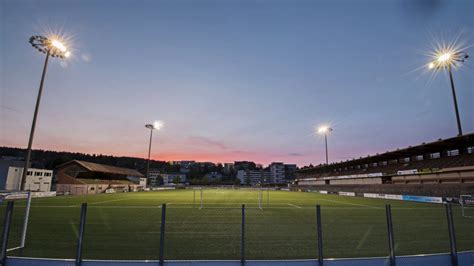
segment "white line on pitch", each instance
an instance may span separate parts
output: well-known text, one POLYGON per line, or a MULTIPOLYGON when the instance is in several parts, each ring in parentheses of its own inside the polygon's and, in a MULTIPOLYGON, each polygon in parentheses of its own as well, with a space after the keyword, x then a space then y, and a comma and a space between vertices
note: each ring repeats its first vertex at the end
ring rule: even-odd
POLYGON ((302 207, 289 203, 287 205, 297 208, 301 209, 302 207))
POLYGON ((90 205, 100 204, 103 203, 112 202, 126 200, 131 199, 129 198, 123 198, 119 199, 109 200, 96 202, 88 203, 90 205))
POLYGON ((340 201, 324 199, 318 199, 320 200, 330 202, 344 204, 356 206, 366 207, 376 209, 384 209, 380 207, 378 207, 367 205, 361 204, 351 203, 340 201))
POLYGON ((370 234, 373 228, 373 225, 371 225, 364 234, 362 238, 360 240, 356 248, 358 250, 360 249, 365 242, 367 238, 370 234))

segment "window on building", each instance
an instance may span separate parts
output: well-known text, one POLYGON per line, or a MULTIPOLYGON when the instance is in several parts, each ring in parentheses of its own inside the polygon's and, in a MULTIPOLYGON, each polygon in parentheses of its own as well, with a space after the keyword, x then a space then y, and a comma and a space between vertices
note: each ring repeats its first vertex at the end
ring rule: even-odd
POLYGON ((418 155, 415 157, 417 161, 422 161, 423 159, 423 155, 418 155))
POLYGON ((455 156, 459 155, 459 149, 457 149, 453 150, 447 151, 447 156, 455 156))
POLYGON ((43 172, 36 172, 35 171, 34 176, 43 176, 43 172))
POLYGON ((436 153, 434 153, 430 154, 430 158, 433 159, 440 158, 440 153, 438 152, 436 153))
POLYGON ((32 175, 32 171, 27 171, 27 175, 31 176, 32 175))

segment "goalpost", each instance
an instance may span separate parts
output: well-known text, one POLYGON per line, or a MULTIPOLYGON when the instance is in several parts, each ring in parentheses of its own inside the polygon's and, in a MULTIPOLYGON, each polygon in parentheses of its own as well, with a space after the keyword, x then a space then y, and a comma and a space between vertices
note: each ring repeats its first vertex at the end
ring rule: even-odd
POLYGON ((2 193, 1 196, 0 200, 0 204, 2 204, 7 200, 26 200, 25 210, 24 211, 23 216, 19 244, 15 243, 15 246, 7 249, 8 252, 11 251, 24 248, 25 247, 27 231, 30 211, 31 205, 31 199, 32 197, 31 192, 9 192, 7 193, 2 193))
POLYGON ((193 188, 193 207, 197 206, 196 205, 196 200, 197 200, 199 205, 199 209, 202 209, 203 207, 203 188, 201 187, 196 187, 198 188, 193 188))
POLYGON ((463 217, 474 218, 474 195, 461 195, 459 201, 461 205, 462 215, 463 217))
POLYGON ((260 188, 258 191, 258 203, 259 209, 263 209, 265 192, 266 190, 266 206, 268 209, 269 205, 269 195, 270 189, 268 188, 260 188))

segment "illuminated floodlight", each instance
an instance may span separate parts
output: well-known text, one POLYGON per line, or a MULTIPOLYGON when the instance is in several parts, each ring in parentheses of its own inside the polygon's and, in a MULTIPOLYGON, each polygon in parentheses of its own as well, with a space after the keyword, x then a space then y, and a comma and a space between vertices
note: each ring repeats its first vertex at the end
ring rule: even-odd
POLYGON ((71 52, 68 50, 66 45, 64 41, 57 37, 50 39, 44 36, 39 35, 35 35, 35 36, 30 37, 29 41, 31 45, 39 51, 53 57, 66 58, 70 56, 71 52))
POLYGON ((327 126, 320 126, 318 129, 318 133, 323 134, 325 134, 331 132, 333 129, 327 126))
POLYGON ((67 50, 67 49, 63 43, 58 40, 54 39, 55 40, 51 40, 51 45, 58 49, 62 52, 66 52, 67 50))
POLYGON ((160 130, 163 126, 163 122, 161 121, 155 121, 153 124, 154 129, 156 130, 160 130))
POLYGON ((28 170, 30 166, 31 152, 34 135, 39 107, 40 102, 49 59, 50 57, 65 58, 70 57, 71 53, 67 48, 67 46, 61 38, 57 36, 49 38, 41 35, 34 35, 29 38, 29 43, 36 49, 42 53, 46 53, 40 84, 31 127, 30 132, 27 150, 22 175, 20 182, 20 190, 24 190, 25 186, 26 177, 28 170))
POLYGON ((153 124, 146 124, 145 127, 152 130, 160 130, 163 126, 163 122, 161 121, 154 121, 153 124))
POLYGON ((450 60, 452 56, 450 52, 442 54, 438 57, 437 61, 441 63, 442 63, 446 62, 450 60))
POLYGON ((464 63, 467 58, 469 58, 469 55, 465 52, 461 51, 449 50, 442 49, 444 50, 439 50, 432 53, 432 61, 428 64, 428 68, 430 69, 434 69, 449 68, 456 67, 460 65, 460 63, 464 63))
POLYGON ((153 134, 153 131, 156 130, 160 130, 163 126, 163 122, 158 120, 156 121, 155 121, 151 124, 146 124, 145 127, 149 129, 150 129, 150 133, 149 146, 147 162, 146 174, 146 178, 148 181, 149 175, 149 169, 151 150, 153 134))
POLYGON ((452 70, 453 68, 457 68, 462 62, 463 64, 468 57, 469 59, 469 55, 461 49, 451 48, 455 46, 441 48, 431 53, 432 61, 427 65, 429 69, 435 70, 437 71, 446 69, 449 75, 452 93, 458 131, 458 136, 462 135, 462 129, 460 116, 458 108, 457 99, 455 89, 454 80, 452 70))
POLYGON ((326 152, 325 150, 326 159, 326 163, 327 165, 329 161, 328 156, 328 144, 327 137, 328 133, 332 132, 333 130, 332 128, 326 125, 323 125, 318 127, 317 132, 318 133, 322 135, 324 135, 325 141, 325 146, 326 152))

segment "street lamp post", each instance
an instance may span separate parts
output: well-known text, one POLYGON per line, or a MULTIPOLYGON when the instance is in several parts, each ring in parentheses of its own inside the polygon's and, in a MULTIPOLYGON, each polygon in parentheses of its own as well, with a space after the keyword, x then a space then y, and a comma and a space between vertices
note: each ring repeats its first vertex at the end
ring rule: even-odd
POLYGON ((149 168, 150 162, 151 148, 152 142, 153 130, 158 130, 162 127, 162 123, 158 121, 156 121, 152 124, 146 124, 145 127, 149 129, 150 129, 150 135, 149 144, 148 155, 146 173, 146 177, 148 183, 149 175, 149 168))
POLYGON ((466 52, 456 52, 445 51, 436 53, 436 59, 427 66, 431 69, 441 69, 446 68, 449 74, 450 82, 452 93, 455 112, 457 124, 458 132, 458 136, 462 136, 462 129, 459 111, 458 108, 457 99, 455 89, 454 81, 452 72, 452 68, 457 66, 459 64, 464 62, 469 56, 466 52))
POLYGON ((46 73, 50 56, 55 57, 62 58, 66 58, 70 56, 70 52, 62 42, 57 39, 49 39, 43 36, 35 36, 30 37, 29 41, 31 45, 39 51, 46 54, 46 56, 44 64, 38 93, 35 108, 33 119, 30 132, 28 144, 25 161, 23 169, 22 176, 20 184, 20 190, 24 190, 26 180, 27 172, 30 166, 31 152, 33 141, 39 107, 46 73))
POLYGON ((325 126, 322 126, 318 128, 318 133, 323 134, 324 134, 325 140, 325 150, 326 160, 326 164, 328 164, 328 149, 327 134, 333 131, 333 129, 329 127, 325 126))

